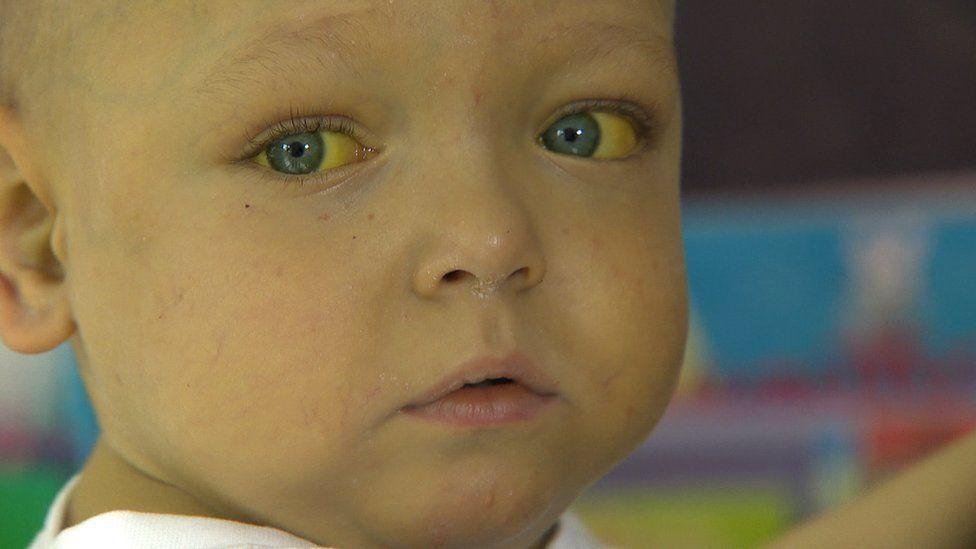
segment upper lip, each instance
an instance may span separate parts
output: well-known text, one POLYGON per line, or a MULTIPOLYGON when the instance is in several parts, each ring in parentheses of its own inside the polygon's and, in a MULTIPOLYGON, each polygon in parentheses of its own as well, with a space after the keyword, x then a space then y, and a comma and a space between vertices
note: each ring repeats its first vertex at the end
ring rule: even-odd
POLYGON ((540 368, 535 363, 530 357, 518 350, 501 357, 479 356, 459 364, 453 371, 416 398, 409 406, 422 406, 434 402, 467 384, 472 384, 495 378, 508 378, 520 384, 530 391, 543 396, 550 396, 558 393, 558 384, 540 368))

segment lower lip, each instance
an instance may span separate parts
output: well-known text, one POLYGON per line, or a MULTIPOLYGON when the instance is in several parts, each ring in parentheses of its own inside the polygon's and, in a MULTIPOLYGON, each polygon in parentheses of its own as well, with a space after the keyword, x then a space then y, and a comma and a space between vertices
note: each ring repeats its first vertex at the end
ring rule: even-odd
POLYGON ((557 398, 553 395, 541 395, 530 391, 520 384, 511 383, 480 387, 464 387, 448 394, 436 401, 423 405, 411 405, 401 409, 404 413, 424 420, 465 427, 487 427, 528 420, 533 418, 557 398))

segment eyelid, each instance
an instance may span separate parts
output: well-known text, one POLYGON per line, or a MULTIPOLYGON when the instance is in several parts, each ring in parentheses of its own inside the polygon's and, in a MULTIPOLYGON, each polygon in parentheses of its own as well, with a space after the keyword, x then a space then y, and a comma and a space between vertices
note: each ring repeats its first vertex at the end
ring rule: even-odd
POLYGON ((640 104, 639 100, 619 95, 617 99, 601 99, 593 98, 574 101, 567 104, 560 108, 547 118, 541 129, 537 133, 536 141, 541 142, 543 133, 553 124, 565 117, 582 112, 593 111, 606 111, 624 115, 629 119, 634 129, 638 142, 636 148, 626 156, 618 158, 592 159, 601 162, 610 162, 628 159, 644 150, 649 146, 648 142, 656 137, 660 128, 659 111, 653 109, 649 111, 640 104))
POLYGON ((362 142, 372 139, 351 118, 343 115, 329 115, 325 116, 311 115, 300 115, 275 122, 265 124, 266 129, 253 137, 245 131, 245 139, 246 143, 243 152, 237 161, 241 162, 248 161, 263 151, 270 143, 287 136, 296 134, 323 131, 332 131, 346 134, 356 139, 365 148, 375 151, 372 147, 362 142))

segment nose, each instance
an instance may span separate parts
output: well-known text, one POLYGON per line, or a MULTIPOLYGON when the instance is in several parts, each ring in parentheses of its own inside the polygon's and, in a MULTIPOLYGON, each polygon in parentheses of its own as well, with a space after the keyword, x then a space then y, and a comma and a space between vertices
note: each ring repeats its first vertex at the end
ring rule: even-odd
POLYGON ((414 277, 413 286, 416 294, 427 299, 439 299, 446 295, 469 294, 483 300, 501 293, 517 294, 538 285, 545 277, 546 266, 532 235, 524 226, 520 228, 511 227, 498 231, 453 231, 446 242, 442 242, 439 253, 435 252, 422 262, 414 277), (488 234, 479 239, 465 239, 473 233, 488 234))

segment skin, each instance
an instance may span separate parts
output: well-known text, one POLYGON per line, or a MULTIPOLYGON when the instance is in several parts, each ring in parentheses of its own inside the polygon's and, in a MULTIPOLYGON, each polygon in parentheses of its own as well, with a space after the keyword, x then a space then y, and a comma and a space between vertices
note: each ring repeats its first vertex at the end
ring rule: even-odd
POLYGON ((91 2, 75 10, 71 49, 53 50, 49 80, 33 79, 17 107, 0 110, 0 331, 7 347, 25 353, 44 352, 69 339, 103 431, 68 505, 68 526, 113 509, 208 516, 276 527, 320 544, 347 547, 539 547, 572 501, 643 441, 663 414, 678 376, 687 330, 687 295, 679 210, 681 103, 672 42, 671 3, 652 1, 552 2, 399 0, 267 3, 258 1, 183 3, 91 2), (533 420, 493 429, 461 429, 421 422, 398 411, 470 357, 503 356, 516 348, 532 358, 560 385, 558 403, 533 420), (376 153, 332 180, 284 187, 284 175, 238 161, 250 135, 288 118, 289 106, 320 116, 346 116, 364 133, 376 153), (228 52, 272 28, 347 12, 363 72, 355 77, 328 67, 291 73, 290 79, 250 78, 245 70, 219 86, 207 78, 228 52), (546 151, 535 141, 557 109, 579 98, 615 99, 633 97, 660 122, 650 146, 625 159, 599 160, 546 151), (586 66, 573 60, 576 44, 610 39, 605 33, 584 37, 573 29, 593 20, 629 27, 653 39, 663 63, 630 46, 586 66))

